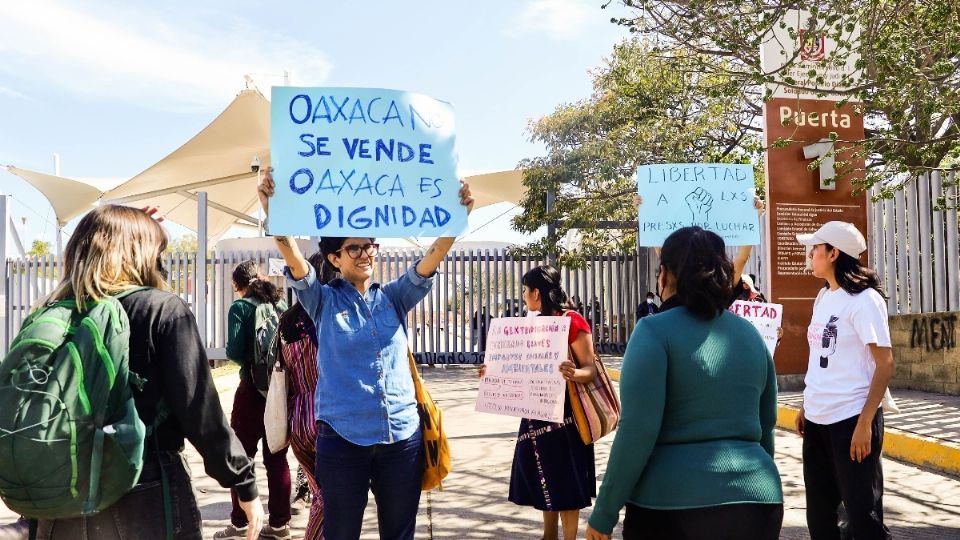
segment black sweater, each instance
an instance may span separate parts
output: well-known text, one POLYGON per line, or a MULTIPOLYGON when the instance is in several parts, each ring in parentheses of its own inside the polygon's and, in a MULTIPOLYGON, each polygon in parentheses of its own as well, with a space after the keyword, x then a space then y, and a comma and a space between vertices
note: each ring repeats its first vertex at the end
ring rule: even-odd
MULTIPOLYGON (((204 346, 198 333, 196 321, 187 304, 174 294, 154 289, 144 289, 120 299, 130 321, 131 332, 130 349, 130 370, 147 379, 142 391, 133 390, 136 407, 144 423, 150 427, 156 415, 157 404, 161 397, 166 401, 170 416, 157 428, 157 442, 162 452, 179 452, 183 450, 185 437, 197 449, 203 459, 205 472, 223 487, 237 489, 240 500, 251 501, 258 495, 253 460, 249 458, 227 422, 213 380, 204 346)), ((147 440, 145 461, 149 462, 153 448, 153 440, 147 440)))

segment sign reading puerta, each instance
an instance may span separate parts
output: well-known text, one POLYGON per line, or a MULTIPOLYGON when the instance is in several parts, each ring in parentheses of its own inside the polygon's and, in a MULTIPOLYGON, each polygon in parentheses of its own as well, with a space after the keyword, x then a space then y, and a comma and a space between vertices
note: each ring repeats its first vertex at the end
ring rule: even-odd
MULTIPOLYGON (((783 340, 774 357, 779 374, 803 374, 807 366, 806 329, 810 319, 813 302, 823 282, 806 270, 806 249, 796 241, 796 234, 812 232, 825 222, 837 220, 851 222, 867 236, 866 194, 854 195, 852 181, 858 173, 836 175, 833 163, 850 155, 851 145, 839 141, 863 140, 864 134, 863 116, 856 111, 857 103, 839 103, 848 96, 821 91, 838 91, 844 74, 853 74, 858 57, 851 53, 842 61, 837 60, 838 43, 824 29, 824 24, 803 11, 791 10, 785 16, 786 29, 774 24, 775 31, 762 47, 762 65, 766 73, 774 72, 794 61, 777 76, 779 81, 792 80, 792 85, 772 85, 773 96, 764 106, 766 158, 766 212, 767 279, 770 289, 770 301, 783 305, 783 340), (811 162, 827 155, 818 168, 810 170, 811 162), (790 140, 791 144, 781 147, 771 146, 779 140, 790 140), (829 157, 832 148, 837 157, 829 157)), ((855 27, 841 39, 855 44, 859 31, 855 27)), ((861 157, 852 169, 862 170, 864 161, 861 157)))

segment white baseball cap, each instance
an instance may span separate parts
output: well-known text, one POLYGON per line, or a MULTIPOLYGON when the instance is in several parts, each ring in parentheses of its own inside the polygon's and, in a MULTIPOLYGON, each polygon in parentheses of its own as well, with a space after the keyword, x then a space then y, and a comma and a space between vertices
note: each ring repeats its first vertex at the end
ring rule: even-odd
POLYGON ((852 223, 837 221, 831 221, 826 223, 815 232, 811 234, 797 234, 797 241, 803 245, 810 246, 818 244, 829 244, 856 259, 866 250, 866 243, 864 237, 852 223))

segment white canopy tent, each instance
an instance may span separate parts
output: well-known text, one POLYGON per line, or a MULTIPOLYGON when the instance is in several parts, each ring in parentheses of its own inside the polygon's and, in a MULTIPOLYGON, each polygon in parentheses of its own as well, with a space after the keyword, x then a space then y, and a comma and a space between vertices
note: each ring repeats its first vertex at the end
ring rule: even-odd
POLYGON ((502 202, 509 202, 515 204, 519 204, 526 191, 522 183, 523 170, 509 170, 494 173, 480 174, 464 178, 470 185, 472 193, 475 199, 475 209, 502 202))
POLYGON ((251 161, 256 155, 264 168, 269 165, 270 125, 270 105, 264 96, 254 88, 241 91, 227 108, 203 130, 176 150, 133 178, 102 195, 105 202, 143 206, 156 206, 165 218, 196 231, 198 223, 196 204, 197 192, 207 192, 209 214, 207 224, 207 238, 217 239, 233 225, 257 226, 257 218, 252 214, 258 206, 256 194, 257 174, 251 171, 251 161))
MULTIPOLYGON (((99 201, 136 206, 156 206, 163 217, 198 232, 197 265, 206 265, 206 245, 223 235, 230 227, 238 225, 256 227, 259 222, 253 214, 258 206, 256 192, 257 174, 251 170, 251 161, 256 155, 263 169, 270 165, 270 104, 257 89, 247 89, 240 92, 227 108, 205 128, 179 148, 129 180, 84 180, 52 175, 10 166, 6 170, 22 178, 42 192, 53 207, 59 226, 83 214, 99 201)), ((519 203, 523 195, 522 171, 513 170, 468 177, 478 208, 501 202, 519 203)), ((0 256, 5 258, 7 253, 5 228, 9 220, 9 198, 0 195, 0 256)), ((206 272, 196 274, 196 305, 206 305, 206 272)), ((201 335, 206 336, 206 310, 198 309, 196 315, 201 335)), ((0 279, 0 301, 5 297, 5 279, 0 279)))
POLYGON ((9 172, 24 179, 44 195, 53 208, 58 226, 61 227, 74 218, 84 214, 99 200, 104 192, 122 183, 124 179, 77 179, 57 176, 11 166, 2 166, 9 172))
MULTIPOLYGON (((85 212, 98 201, 135 206, 156 206, 163 217, 193 230, 198 231, 197 193, 205 192, 207 200, 206 238, 209 242, 218 239, 232 226, 256 227, 258 204, 256 194, 257 174, 251 170, 251 161, 256 155, 263 169, 270 165, 270 103, 256 88, 242 90, 225 110, 200 132, 173 152, 129 180, 83 180, 51 175, 14 167, 6 167, 8 171, 22 178, 42 192, 50 202, 61 225, 85 212)), ((510 170, 467 177, 476 201, 475 208, 503 202, 518 204, 523 195, 522 170, 510 170)))

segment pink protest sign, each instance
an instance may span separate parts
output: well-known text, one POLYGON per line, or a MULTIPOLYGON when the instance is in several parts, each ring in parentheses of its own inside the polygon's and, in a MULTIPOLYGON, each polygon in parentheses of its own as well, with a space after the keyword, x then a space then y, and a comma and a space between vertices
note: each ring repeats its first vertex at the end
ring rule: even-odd
POLYGON ((563 409, 566 384, 558 370, 559 364, 567 359, 567 339, 570 322, 569 317, 527 317, 523 318, 497 318, 492 320, 487 339, 485 357, 486 372, 480 384, 475 410, 483 412, 555 422, 563 422, 563 409))
POLYGON ((776 346, 778 329, 782 326, 783 306, 780 304, 753 302, 738 300, 730 306, 729 311, 746 319, 755 326, 766 344, 772 357, 776 346))

